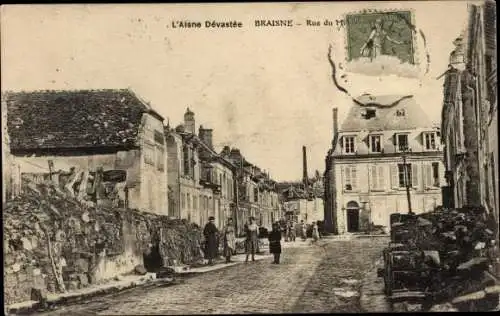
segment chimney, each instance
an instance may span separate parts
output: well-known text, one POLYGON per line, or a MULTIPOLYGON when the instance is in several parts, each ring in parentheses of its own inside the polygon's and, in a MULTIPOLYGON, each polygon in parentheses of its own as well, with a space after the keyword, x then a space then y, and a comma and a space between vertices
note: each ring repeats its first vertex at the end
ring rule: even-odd
POLYGON ((193 134, 195 134, 195 123, 194 114, 188 107, 184 115, 184 120, 185 132, 193 134))
POLYGON ((202 141, 204 143, 212 149, 213 149, 212 136, 213 129, 204 129, 203 126, 200 125, 199 130, 199 137, 202 141))
POLYGON ((337 108, 333 108, 333 132, 334 138, 338 131, 338 110, 337 108))
POLYGON ((306 189, 308 186, 308 182, 307 165, 307 159, 306 150, 306 146, 304 146, 302 147, 303 155, 303 182, 306 189))

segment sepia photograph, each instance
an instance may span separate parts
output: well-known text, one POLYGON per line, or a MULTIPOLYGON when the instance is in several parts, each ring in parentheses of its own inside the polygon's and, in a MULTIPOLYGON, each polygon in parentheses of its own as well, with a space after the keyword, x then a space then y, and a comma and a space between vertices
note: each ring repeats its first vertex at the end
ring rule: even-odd
POLYGON ((15 4, 0 6, 2 165, 3 294, 4 315, 157 315, 442 312, 491 312, 500 310, 500 284, 496 2, 492 0, 432 0, 424 1, 362 1, 241 3, 15 4))

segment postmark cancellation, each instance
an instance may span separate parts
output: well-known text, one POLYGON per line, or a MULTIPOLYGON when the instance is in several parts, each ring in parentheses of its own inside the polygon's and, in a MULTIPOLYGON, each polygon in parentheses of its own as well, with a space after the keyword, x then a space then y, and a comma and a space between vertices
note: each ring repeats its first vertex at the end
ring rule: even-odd
POLYGON ((414 14, 411 10, 367 10, 363 11, 345 14, 346 27, 345 42, 347 71, 377 76, 394 74, 405 77, 417 77, 420 71, 417 44, 417 35, 414 14))

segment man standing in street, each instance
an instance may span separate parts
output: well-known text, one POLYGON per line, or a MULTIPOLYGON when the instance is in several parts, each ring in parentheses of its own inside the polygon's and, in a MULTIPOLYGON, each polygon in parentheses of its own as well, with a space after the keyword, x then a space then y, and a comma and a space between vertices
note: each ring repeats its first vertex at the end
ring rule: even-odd
POLYGON ((213 266, 214 262, 213 262, 217 255, 218 249, 218 231, 214 223, 216 219, 213 216, 209 217, 209 222, 205 226, 203 233, 205 238, 205 258, 208 259, 208 264, 213 266))

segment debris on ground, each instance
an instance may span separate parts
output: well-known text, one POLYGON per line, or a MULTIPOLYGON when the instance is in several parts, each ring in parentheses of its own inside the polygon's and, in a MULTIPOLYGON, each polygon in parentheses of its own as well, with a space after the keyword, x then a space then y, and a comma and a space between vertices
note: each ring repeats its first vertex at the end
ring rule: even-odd
MULTIPOLYGON (((452 303, 455 305, 459 303, 492 298, 485 295, 484 289, 496 283, 486 275, 498 257, 498 253, 494 232, 497 224, 491 214, 487 214, 483 207, 465 207, 458 209, 439 209, 433 212, 421 214, 391 214, 391 243, 384 251, 386 270, 387 275, 397 272, 397 279, 391 279, 386 285, 386 290, 389 294, 395 291, 419 291, 438 304, 456 298, 452 303)), ((498 301, 498 295, 492 299, 498 301)))

